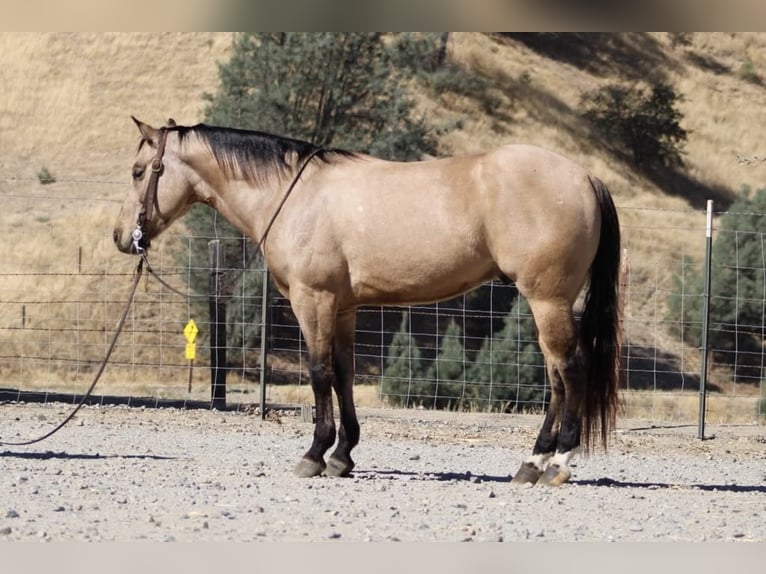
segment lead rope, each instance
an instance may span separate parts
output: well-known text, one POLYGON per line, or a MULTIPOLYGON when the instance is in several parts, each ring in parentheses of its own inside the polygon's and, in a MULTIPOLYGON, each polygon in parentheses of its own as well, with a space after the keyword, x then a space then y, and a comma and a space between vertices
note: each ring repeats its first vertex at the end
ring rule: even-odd
MULTIPOLYGON (((105 369, 122 331, 134 298, 136 290, 143 272, 143 265, 146 264, 148 272, 164 286, 176 294, 187 297, 208 297, 219 293, 204 295, 192 295, 184 293, 170 285, 153 270, 148 260, 147 249, 139 248, 137 252, 140 258, 134 274, 134 278, 125 308, 116 328, 110 344, 91 385, 71 413, 58 425, 50 431, 40 437, 25 441, 0 441, 0 445, 22 446, 37 443, 53 435, 71 421, 90 396, 105 369)), ((249 266, 267 238, 268 234, 280 212, 308 164, 323 148, 315 148, 306 159, 294 177, 271 218, 264 233, 256 246, 256 250, 242 270, 241 273, 249 266)), ((134 230, 133 240, 137 246, 141 238, 141 234, 136 235, 134 230)), ((161 168, 161 164, 157 170, 158 178, 161 168)))
POLYGON ((107 364, 116 345, 118 338, 122 331, 134 298, 138 284, 142 275, 144 259, 140 259, 135 271, 133 282, 125 308, 112 337, 110 344, 97 372, 90 386, 71 413, 57 426, 45 434, 37 438, 29 440, 16 442, 8 441, 0 441, 0 445, 9 445, 18 446, 34 444, 43 440, 49 437, 58 431, 71 421, 90 396, 105 369, 107 364))

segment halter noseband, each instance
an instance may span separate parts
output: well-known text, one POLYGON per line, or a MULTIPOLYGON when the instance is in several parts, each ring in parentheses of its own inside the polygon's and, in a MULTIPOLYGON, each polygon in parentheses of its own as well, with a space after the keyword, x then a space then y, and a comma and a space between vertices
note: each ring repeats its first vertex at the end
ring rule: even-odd
POLYGON ((150 241, 144 227, 152 220, 154 207, 157 197, 158 180, 163 171, 163 160, 168 128, 163 126, 160 130, 157 153, 152 161, 151 168, 151 172, 142 207, 138 217, 137 225, 131 233, 134 251, 141 256, 150 246, 150 241))

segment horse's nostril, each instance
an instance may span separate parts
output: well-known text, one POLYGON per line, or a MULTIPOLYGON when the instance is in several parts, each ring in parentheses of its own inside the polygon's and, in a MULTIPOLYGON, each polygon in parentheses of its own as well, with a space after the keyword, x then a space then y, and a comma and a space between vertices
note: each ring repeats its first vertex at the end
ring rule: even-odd
POLYGON ((120 243, 121 237, 121 233, 119 230, 115 229, 113 233, 113 239, 115 244, 119 245, 120 243))

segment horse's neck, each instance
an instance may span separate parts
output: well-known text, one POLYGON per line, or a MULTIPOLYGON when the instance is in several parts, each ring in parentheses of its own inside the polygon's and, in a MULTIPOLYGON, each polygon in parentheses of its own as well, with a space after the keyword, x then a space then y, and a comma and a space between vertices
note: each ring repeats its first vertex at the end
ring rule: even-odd
POLYGON ((196 187, 198 199, 213 208, 232 225, 244 234, 257 239, 264 234, 272 214, 276 212, 281 199, 279 188, 282 182, 271 182, 259 184, 236 177, 230 177, 218 168, 214 176, 200 177, 200 183, 196 187))

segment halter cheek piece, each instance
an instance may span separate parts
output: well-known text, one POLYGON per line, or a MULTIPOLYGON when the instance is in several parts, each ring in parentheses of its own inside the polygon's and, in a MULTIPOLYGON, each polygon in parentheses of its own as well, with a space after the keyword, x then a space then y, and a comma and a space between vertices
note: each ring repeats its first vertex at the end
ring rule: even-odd
POLYGON ((150 246, 150 242, 145 227, 152 220, 154 207, 157 200, 157 193, 158 181, 163 171, 163 158, 164 154, 168 128, 163 126, 160 130, 157 153, 155 157, 152 161, 151 172, 143 203, 142 208, 139 214, 137 224, 131 233, 133 249, 137 255, 142 255, 150 246))

